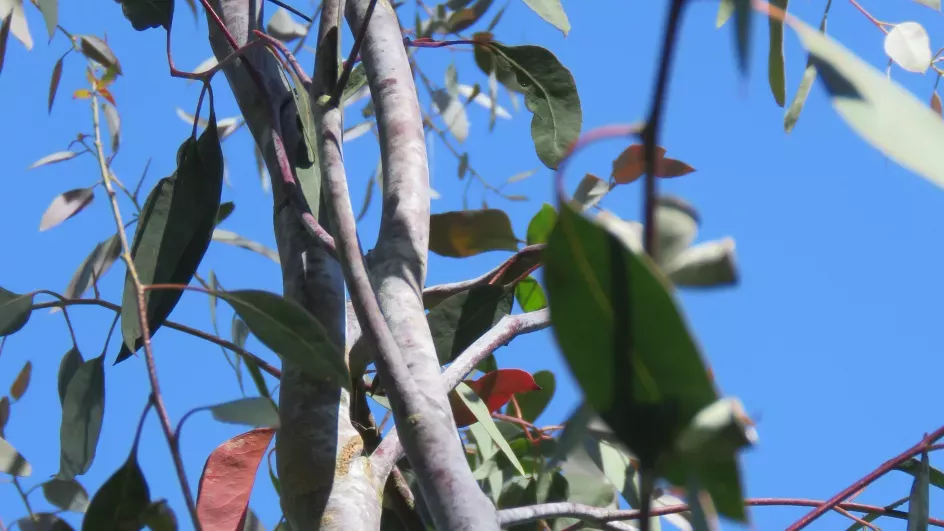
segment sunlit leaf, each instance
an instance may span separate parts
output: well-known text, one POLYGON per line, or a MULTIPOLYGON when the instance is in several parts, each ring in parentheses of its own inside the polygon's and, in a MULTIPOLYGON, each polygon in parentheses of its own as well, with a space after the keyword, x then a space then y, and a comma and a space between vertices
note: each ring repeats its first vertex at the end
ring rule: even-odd
POLYGON ((913 0, 920 4, 936 10, 941 12, 941 0, 913 0))
POLYGON ((466 85, 458 84, 458 91, 461 96, 467 99, 471 97, 473 102, 487 109, 494 109, 496 117, 507 119, 511 119, 511 114, 505 109, 499 105, 495 104, 489 96, 479 91, 476 91, 474 87, 466 85))
POLYGON ((11 26, 13 13, 11 12, 1 19, 0 20, 0 72, 2 72, 4 63, 7 44, 11 26))
POLYGON ((430 251, 442 256, 453 257, 466 257, 493 250, 517 251, 518 241, 513 232, 510 220, 505 212, 495 209, 485 209, 482 210, 456 211, 430 215, 430 251))
POLYGON ((465 406, 472 414, 516 469, 520 475, 524 475, 525 473, 520 463, 508 444, 504 437, 498 429, 491 417, 487 406, 477 393, 464 382, 460 382, 456 388, 455 392, 465 406))
POLYGON ((46 156, 38 160, 29 166, 27 169, 32 169, 49 164, 61 162, 71 159, 79 155, 79 153, 68 151, 61 151, 46 156))
POLYGON ((466 30, 477 22, 482 17, 492 4, 494 0, 476 0, 467 7, 464 6, 455 10, 449 17, 445 24, 445 31, 449 33, 459 33, 466 30))
POLYGON ((198 486, 197 511, 202 526, 205 531, 236 531, 247 510, 248 504, 258 467, 275 433, 273 428, 258 428, 234 437, 217 447, 209 456, 204 467, 198 486))
POLYGON ((542 287, 533 277, 529 276, 518 283, 515 287, 515 296, 524 313, 536 311, 545 308, 547 304, 546 298, 542 287))
POLYGON ((27 477, 31 475, 32 471, 30 463, 8 442, 4 439, 0 437, 0 472, 12 475, 18 477, 27 477))
MULTIPOLYGON (((7 26, 9 32, 13 34, 23 45, 27 50, 31 50, 33 46, 33 42, 23 8, 23 0, 13 0, 5 2, 4 8, 6 20, 4 25, 7 26)), ((5 43, 5 35, 3 40, 5 43)))
POLYGON ((555 208, 549 204, 545 203, 529 223, 527 231, 526 241, 528 245, 532 245, 540 243, 546 243, 548 237, 557 221, 557 212, 555 208))
POLYGON ((104 353, 100 356, 84 362, 77 368, 65 387, 65 392, 62 404, 62 419, 60 429, 60 469, 57 475, 59 479, 67 480, 86 473, 94 460, 97 444, 100 434, 104 410, 105 392, 104 353))
POLYGON ((893 26, 884 39, 884 48, 887 55, 905 71, 924 74, 931 65, 932 54, 929 35, 923 26, 916 22, 904 22, 893 26))
POLYGON ((543 19, 561 31, 566 37, 570 30, 571 26, 566 14, 561 4, 561 0, 524 0, 527 5, 543 19))
MULTIPOLYGON (((545 410, 553 397, 556 389, 556 379, 554 373, 550 371, 545 370, 534 373, 533 377, 536 383, 541 388, 532 391, 515 395, 515 398, 520 408, 522 418, 527 421, 534 423, 545 410)), ((513 414, 513 408, 509 406, 509 414, 513 414)))

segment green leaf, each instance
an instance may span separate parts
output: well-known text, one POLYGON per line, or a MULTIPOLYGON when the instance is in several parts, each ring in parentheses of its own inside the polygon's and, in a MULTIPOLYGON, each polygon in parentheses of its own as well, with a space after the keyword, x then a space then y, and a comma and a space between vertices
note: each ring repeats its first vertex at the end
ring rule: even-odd
POLYGON ((20 295, 9 291, 0 286, 0 337, 10 335, 20 330, 28 321, 32 312, 33 294, 20 295))
POLYGON ((446 364, 453 360, 482 335, 490 329, 503 317, 510 313, 513 302, 513 292, 500 286, 481 285, 459 293, 450 297, 429 311, 427 317, 440 364, 446 364))
MULTIPOLYGON (((768 68, 768 81, 775 100, 778 106, 783 107, 785 103, 785 83, 783 37, 783 21, 775 17, 769 17, 769 45, 768 68)), ((780 9, 786 12, 788 4, 788 0, 772 0, 770 5, 780 9)))
POLYGON ((550 51, 535 45, 507 46, 489 39, 490 35, 476 34, 475 59, 480 68, 487 73, 494 72, 498 78, 508 89, 524 94, 527 108, 532 112, 531 133, 539 159, 550 169, 556 169, 567 152, 579 136, 582 124, 582 114, 579 97, 573 76, 550 51))
MULTIPOLYGON (((805 71, 793 100, 785 114, 784 121, 784 128, 787 133, 791 132, 795 125, 804 106, 810 90, 817 76, 817 71, 811 55, 808 55, 805 71)), ((820 32, 825 33, 827 25, 827 17, 833 0, 827 0, 826 6, 821 21, 819 28, 820 32)))
POLYGON ((353 96, 367 84, 366 72, 364 69, 363 63, 358 63, 351 71, 350 75, 342 93, 341 102, 342 104, 353 96))
MULTIPOLYGON (((553 397, 556 387, 556 380, 553 373, 545 370, 534 373, 533 376, 535 381, 541 389, 514 395, 521 411, 521 415, 524 420, 533 423, 540 417, 553 397)), ((513 412, 513 408, 509 406, 509 412, 513 412)))
MULTIPOLYGON (((74 274, 63 294, 64 298, 80 298, 91 286, 105 275, 121 254, 121 243, 117 233, 107 240, 98 243, 92 251, 84 260, 74 274)), ((58 307, 52 311, 61 311, 58 307)))
POLYGON ((520 475, 526 475, 521 464, 498 429, 490 415, 488 408, 476 392, 463 382, 460 382, 456 389, 457 394, 465 405, 472 413, 491 438, 497 445, 515 468, 520 475))
POLYGON ((53 505, 63 510, 81 513, 85 512, 89 504, 89 500, 88 493, 82 485, 73 479, 67 480, 58 479, 54 478, 42 484, 41 487, 45 498, 53 505))
POLYGON ((140 529, 142 521, 148 516, 150 505, 150 491, 143 473, 138 465, 136 451, 132 451, 126 462, 109 478, 104 483, 91 500, 82 525, 82 531, 99 531, 107 529, 117 530, 122 529, 140 529))
POLYGON ((546 202, 530 221, 528 226, 526 239, 527 245, 532 245, 540 243, 545 243, 557 220, 557 212, 555 208, 546 202))
POLYGON ((914 0, 920 4, 936 10, 941 12, 941 0, 914 0))
POLYGON ((170 31, 171 22, 173 18, 174 4, 173 0, 117 0, 121 5, 123 14, 131 23, 133 28, 138 31, 143 31, 151 28, 162 27, 166 30, 170 31))
POLYGON ((915 477, 911 490, 909 500, 909 506, 907 526, 907 531, 927 531, 929 523, 929 481, 930 469, 928 451, 922 452, 921 465, 918 473, 915 477))
POLYGON ((734 13, 736 6, 736 0, 720 0, 720 2, 716 18, 716 28, 721 28, 731 17, 734 13))
MULTIPOLYGON (((891 510, 899 507, 909 500, 909 495, 883 507, 886 509, 891 510)), ((866 522, 871 522, 884 515, 883 513, 879 513, 870 513, 863 515, 861 519, 866 522)), ((847 531, 856 531, 865 527, 858 523, 855 523, 845 530, 847 531)))
POLYGON ((542 286, 531 276, 520 281, 515 287, 515 296, 519 304, 524 312, 533 312, 544 308, 548 305, 546 299, 542 286))
MULTIPOLYGON (((95 36, 89 35, 80 35, 77 38, 81 52, 90 59, 98 63, 107 69, 112 69, 116 74, 121 75, 122 71, 120 63, 112 50, 105 41, 95 36)), ((155 0, 146 0, 150 2, 155 0)))
MULTIPOLYGON (((703 409, 717 400, 717 395, 695 342, 670 290, 670 285, 646 256, 631 251, 613 233, 581 216, 570 204, 561 204, 560 217, 545 249, 545 279, 555 336, 588 404, 593 407, 641 462, 652 465, 673 452, 675 435, 703 409)), ((716 479, 702 479, 723 515, 736 519, 744 518, 737 467, 725 462, 710 470, 692 469, 684 462, 679 470, 668 470, 668 479, 677 485, 684 485, 687 478, 682 472, 698 472, 716 479)))
MULTIPOLYGON (((896 470, 904 472, 916 478, 921 473, 922 465, 918 459, 913 458, 896 466, 896 470)), ((929 466, 929 483, 934 486, 940 489, 944 489, 944 472, 929 466)))
MULTIPOLYGON (((178 149, 178 167, 174 175, 161 180, 148 196, 138 222, 130 252, 140 280, 144 284, 189 284, 209 245, 220 206, 223 175, 223 159, 217 132, 215 111, 211 108, 208 126, 196 141, 189 137, 178 149)), ((138 315, 137 292, 130 272, 126 277, 122 302, 122 331, 124 343, 116 361, 122 361, 141 348, 143 342, 138 315)), ((149 330, 152 337, 171 313, 182 295, 182 290, 150 290, 145 295, 149 330)))
POLYGON ((561 0, 524 0, 527 5, 543 19, 557 28, 563 33, 566 38, 570 30, 571 26, 561 4, 561 0))
POLYGON ((505 212, 497 209, 456 211, 430 215, 429 250, 442 256, 459 258, 471 256, 493 250, 517 251, 518 241, 513 232, 510 220, 505 212))
POLYGON ((234 424, 248 425, 254 427, 279 427, 279 416, 277 407, 271 399, 259 396, 240 399, 212 406, 208 408, 217 421, 234 424))
POLYGON ((83 364, 84 360, 77 347, 73 346, 61 359, 58 375, 58 389, 61 406, 65 403, 66 392, 68 385, 78 370, 83 364))
POLYGON ((31 475, 32 471, 30 463, 8 442, 4 439, 0 437, 0 471, 16 477, 27 477, 31 475))
POLYGON ((347 389, 351 388, 350 377, 344 361, 342 348, 333 343, 323 325, 297 303, 272 293, 258 290, 238 290, 227 292, 220 292, 216 295, 229 303, 258 339, 283 359, 299 366, 317 379, 331 381, 347 389))
POLYGON ((292 161, 304 196, 311 214, 316 220, 323 221, 319 217, 321 202, 321 179, 318 146, 313 110, 308 90, 293 70, 289 67, 288 71, 293 81, 294 87, 292 92, 296 106, 297 112, 296 124, 299 128, 298 143, 295 151, 296 159, 292 161))
POLYGON ((934 154, 944 140, 944 123, 936 113, 901 86, 887 78, 883 74, 831 39, 800 21, 792 18, 786 22, 794 29, 809 52, 831 97, 834 108, 845 121, 864 139, 897 163, 944 188, 944 168, 934 154))
POLYGON ((178 525, 176 516, 166 501, 162 499, 149 505, 144 514, 142 520, 145 525, 152 531, 177 531, 178 525))
POLYGON ((51 513, 35 513, 33 518, 28 517, 22 518, 16 522, 19 527, 20 531, 73 531, 73 528, 65 521, 61 519, 58 515, 51 513))
POLYGON ((233 202, 229 201, 220 204, 215 222, 215 225, 218 225, 224 221, 234 212, 235 206, 233 202))
POLYGON ((105 391, 104 354, 81 364, 67 384, 62 405, 62 417, 60 429, 60 469, 56 477, 66 480, 87 472, 95 456, 96 448, 100 434, 104 409, 105 391))
MULTIPOLYGON (((66 56, 61 56, 57 61, 54 66, 50 79, 50 84, 47 99, 47 112, 50 113, 56 97, 61 77, 64 58, 66 56)), ((47 1, 56 1, 54 0, 44 0, 47 1)))

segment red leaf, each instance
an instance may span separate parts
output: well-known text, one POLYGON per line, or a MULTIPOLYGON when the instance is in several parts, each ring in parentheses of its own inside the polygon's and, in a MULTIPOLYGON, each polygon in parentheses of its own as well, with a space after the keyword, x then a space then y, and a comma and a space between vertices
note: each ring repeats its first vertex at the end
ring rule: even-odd
MULTIPOLYGON (((633 144, 621 153, 613 163, 612 177, 619 184, 629 184, 645 174, 646 168, 644 157, 644 146, 640 144, 633 144)), ((690 165, 678 160, 665 157, 666 151, 662 146, 656 146, 656 167, 655 176, 664 178, 681 176, 696 171, 690 165)))
POLYGON ((681 161, 670 158, 662 158, 659 162, 657 166, 656 176, 662 178, 669 178, 682 176, 693 172, 696 170, 689 165, 681 161))
MULTIPOLYGON (((508 403, 514 394, 542 389, 535 381, 532 375, 526 371, 518 369, 500 369, 486 374, 478 380, 468 380, 464 382, 480 396, 487 406, 490 412, 496 411, 508 403)), ((454 390, 449 396, 455 419, 458 427, 464 427, 478 422, 472 412, 466 407, 454 390)))
POLYGON ((242 528, 257 469, 275 433, 273 428, 258 428, 234 437, 216 448, 209 456, 199 483, 197 505, 198 516, 204 531, 236 531, 242 528))

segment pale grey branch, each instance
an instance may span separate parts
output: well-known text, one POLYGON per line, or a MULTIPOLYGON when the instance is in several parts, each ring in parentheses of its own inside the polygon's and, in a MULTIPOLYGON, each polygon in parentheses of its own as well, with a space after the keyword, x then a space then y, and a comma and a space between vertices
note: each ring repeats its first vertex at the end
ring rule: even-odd
MULTIPOLYGON (((498 515, 501 527, 507 527, 534 522, 540 520, 558 518, 576 518, 592 524, 602 526, 606 529, 621 530, 633 530, 638 528, 618 521, 638 519, 641 513, 637 510, 617 510, 605 509, 577 503, 560 502, 499 510, 498 515)), ((682 512, 689 509, 687 505, 681 505, 670 507, 662 508, 661 514, 669 514, 673 512, 682 512), (668 511, 675 508, 679 509, 676 511, 668 511)))

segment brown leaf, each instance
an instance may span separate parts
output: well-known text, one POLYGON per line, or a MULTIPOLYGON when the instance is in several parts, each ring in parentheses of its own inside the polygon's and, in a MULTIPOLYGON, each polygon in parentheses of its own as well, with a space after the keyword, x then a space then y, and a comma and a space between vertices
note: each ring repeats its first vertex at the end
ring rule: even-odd
POLYGON ((232 438, 215 449, 208 458, 198 486, 197 512, 203 531, 238 531, 246 514, 249 500, 258 467, 275 433, 273 428, 258 428, 232 438))
POLYGON ((662 178, 670 178, 682 176, 696 171, 691 166, 681 161, 670 158, 662 158, 657 166, 656 176, 662 178))
POLYGON ((9 397, 5 396, 0 399, 0 438, 2 438, 4 433, 4 429, 10 417, 10 402, 9 397))
POLYGON ((58 59, 54 66, 51 77, 48 95, 48 113, 50 113, 57 93, 62 72, 64 56, 58 59))
MULTIPOLYGON (((613 178, 619 184, 629 184, 645 174, 646 170, 644 155, 644 145, 635 143, 622 152, 613 163, 613 178)), ((655 176, 665 178, 678 177, 696 171, 690 165, 678 160, 665 157, 666 149, 660 146, 656 146, 656 167, 655 176)))
POLYGON ((18 400, 25 394, 30 382, 32 365, 28 359, 12 384, 10 390, 10 394, 14 400, 18 400))
POLYGON ((940 97, 936 91, 934 91, 931 98, 930 103, 930 107, 941 116, 944 116, 944 112, 942 112, 942 102, 940 97))
POLYGON ((505 212, 495 209, 455 211, 432 215, 430 221, 429 250, 437 254, 449 257, 466 257, 493 250, 517 251, 518 241, 513 232, 510 220, 505 212))
POLYGON ((88 188, 74 189, 61 194, 54 199, 43 215, 40 224, 39 230, 44 231, 55 226, 60 224, 75 215, 91 203, 94 198, 93 186, 88 188))

